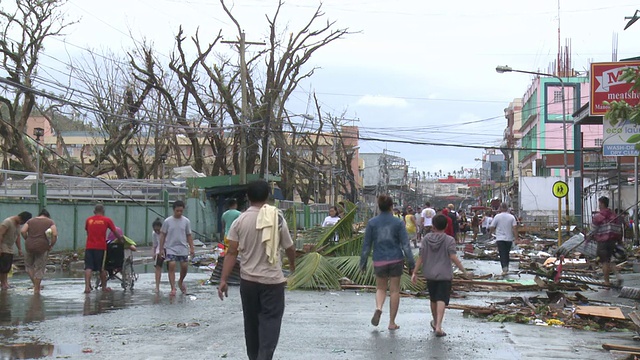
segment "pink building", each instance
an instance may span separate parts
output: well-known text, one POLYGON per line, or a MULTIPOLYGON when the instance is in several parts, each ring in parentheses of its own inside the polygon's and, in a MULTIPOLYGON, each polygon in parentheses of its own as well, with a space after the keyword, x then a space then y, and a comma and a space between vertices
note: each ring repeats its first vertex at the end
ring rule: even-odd
MULTIPOLYGON (((551 77, 542 77, 536 76, 523 97, 521 136, 521 145, 517 160, 524 176, 564 176, 564 155, 565 143, 563 131, 565 124, 563 120, 562 87, 558 79, 551 77)), ((585 77, 563 77, 564 88, 566 127, 567 166, 573 168, 574 131, 572 114, 589 101, 589 79, 585 77)), ((582 126, 582 139, 584 147, 596 147, 601 145, 602 139, 602 127, 597 125, 582 126)))

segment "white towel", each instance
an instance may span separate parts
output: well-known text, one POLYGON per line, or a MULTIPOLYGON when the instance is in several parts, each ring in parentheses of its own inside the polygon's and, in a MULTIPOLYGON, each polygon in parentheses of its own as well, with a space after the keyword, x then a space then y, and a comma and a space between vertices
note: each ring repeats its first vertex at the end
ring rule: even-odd
POLYGON ((256 223, 256 230, 262 230, 262 242, 265 246, 265 250, 268 260, 271 265, 279 264, 279 212, 276 207, 265 204, 259 211, 256 223))

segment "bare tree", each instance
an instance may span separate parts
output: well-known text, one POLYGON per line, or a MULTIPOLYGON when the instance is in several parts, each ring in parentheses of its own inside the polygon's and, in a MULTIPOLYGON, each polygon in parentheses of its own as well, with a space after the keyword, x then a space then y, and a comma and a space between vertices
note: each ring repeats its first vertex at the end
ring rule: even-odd
POLYGON ((66 1, 60 0, 41 1, 37 0, 15 0, 15 10, 11 12, 4 8, 0 10, 0 56, 2 56, 2 70, 7 73, 2 82, 3 88, 0 94, 0 98, 3 108, 0 112, 0 134, 4 140, 0 147, 4 154, 14 155, 26 170, 35 170, 35 163, 29 153, 27 141, 24 135, 26 128, 27 121, 36 102, 34 94, 31 90, 37 75, 39 60, 45 41, 50 37, 59 36, 62 31, 73 23, 65 19, 62 8, 66 1))
MULTIPOLYGON (((325 14, 321 10, 320 4, 304 26, 295 33, 291 33, 287 39, 282 39, 278 36, 279 32, 278 19, 283 2, 279 2, 273 17, 266 16, 269 27, 269 38, 266 50, 259 54, 264 54, 266 69, 266 78, 260 85, 250 77, 249 82, 249 98, 251 119, 259 122, 249 136, 261 141, 261 147, 259 175, 263 177, 268 168, 270 158, 267 145, 270 141, 271 134, 282 131, 286 112, 286 104, 291 94, 303 79, 311 77, 317 68, 305 69, 305 66, 314 53, 332 42, 349 34, 348 29, 335 28, 336 21, 329 21, 319 24, 325 14)), ((236 26, 240 36, 242 29, 239 23, 225 4, 224 0, 220 0, 224 10, 236 26)), ((276 143, 276 147, 283 148, 286 144, 276 143)), ((249 167, 254 164, 249 156, 248 161, 249 167)))

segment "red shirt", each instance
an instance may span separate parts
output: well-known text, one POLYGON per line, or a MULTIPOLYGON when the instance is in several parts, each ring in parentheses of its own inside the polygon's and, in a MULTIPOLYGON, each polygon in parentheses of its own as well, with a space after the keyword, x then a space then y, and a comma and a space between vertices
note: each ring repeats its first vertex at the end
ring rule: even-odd
POLYGON ((445 233, 450 236, 454 237, 454 233, 453 222, 450 216, 449 215, 449 210, 445 208, 444 210, 443 208, 442 214, 446 217, 447 221, 447 225, 445 229, 445 233))
POLYGON ((95 215, 87 218, 85 225, 85 229, 87 233, 86 249, 101 250, 106 250, 107 248, 106 237, 107 229, 109 229, 116 234, 117 231, 112 219, 102 215, 95 215))

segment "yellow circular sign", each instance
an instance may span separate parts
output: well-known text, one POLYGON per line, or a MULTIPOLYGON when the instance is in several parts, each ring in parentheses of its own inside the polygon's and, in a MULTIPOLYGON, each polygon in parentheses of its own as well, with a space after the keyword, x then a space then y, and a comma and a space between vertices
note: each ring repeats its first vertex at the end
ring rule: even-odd
POLYGON ((552 191, 554 196, 558 198, 562 198, 568 195, 569 189, 568 184, 563 181, 557 181, 553 184, 552 191))

